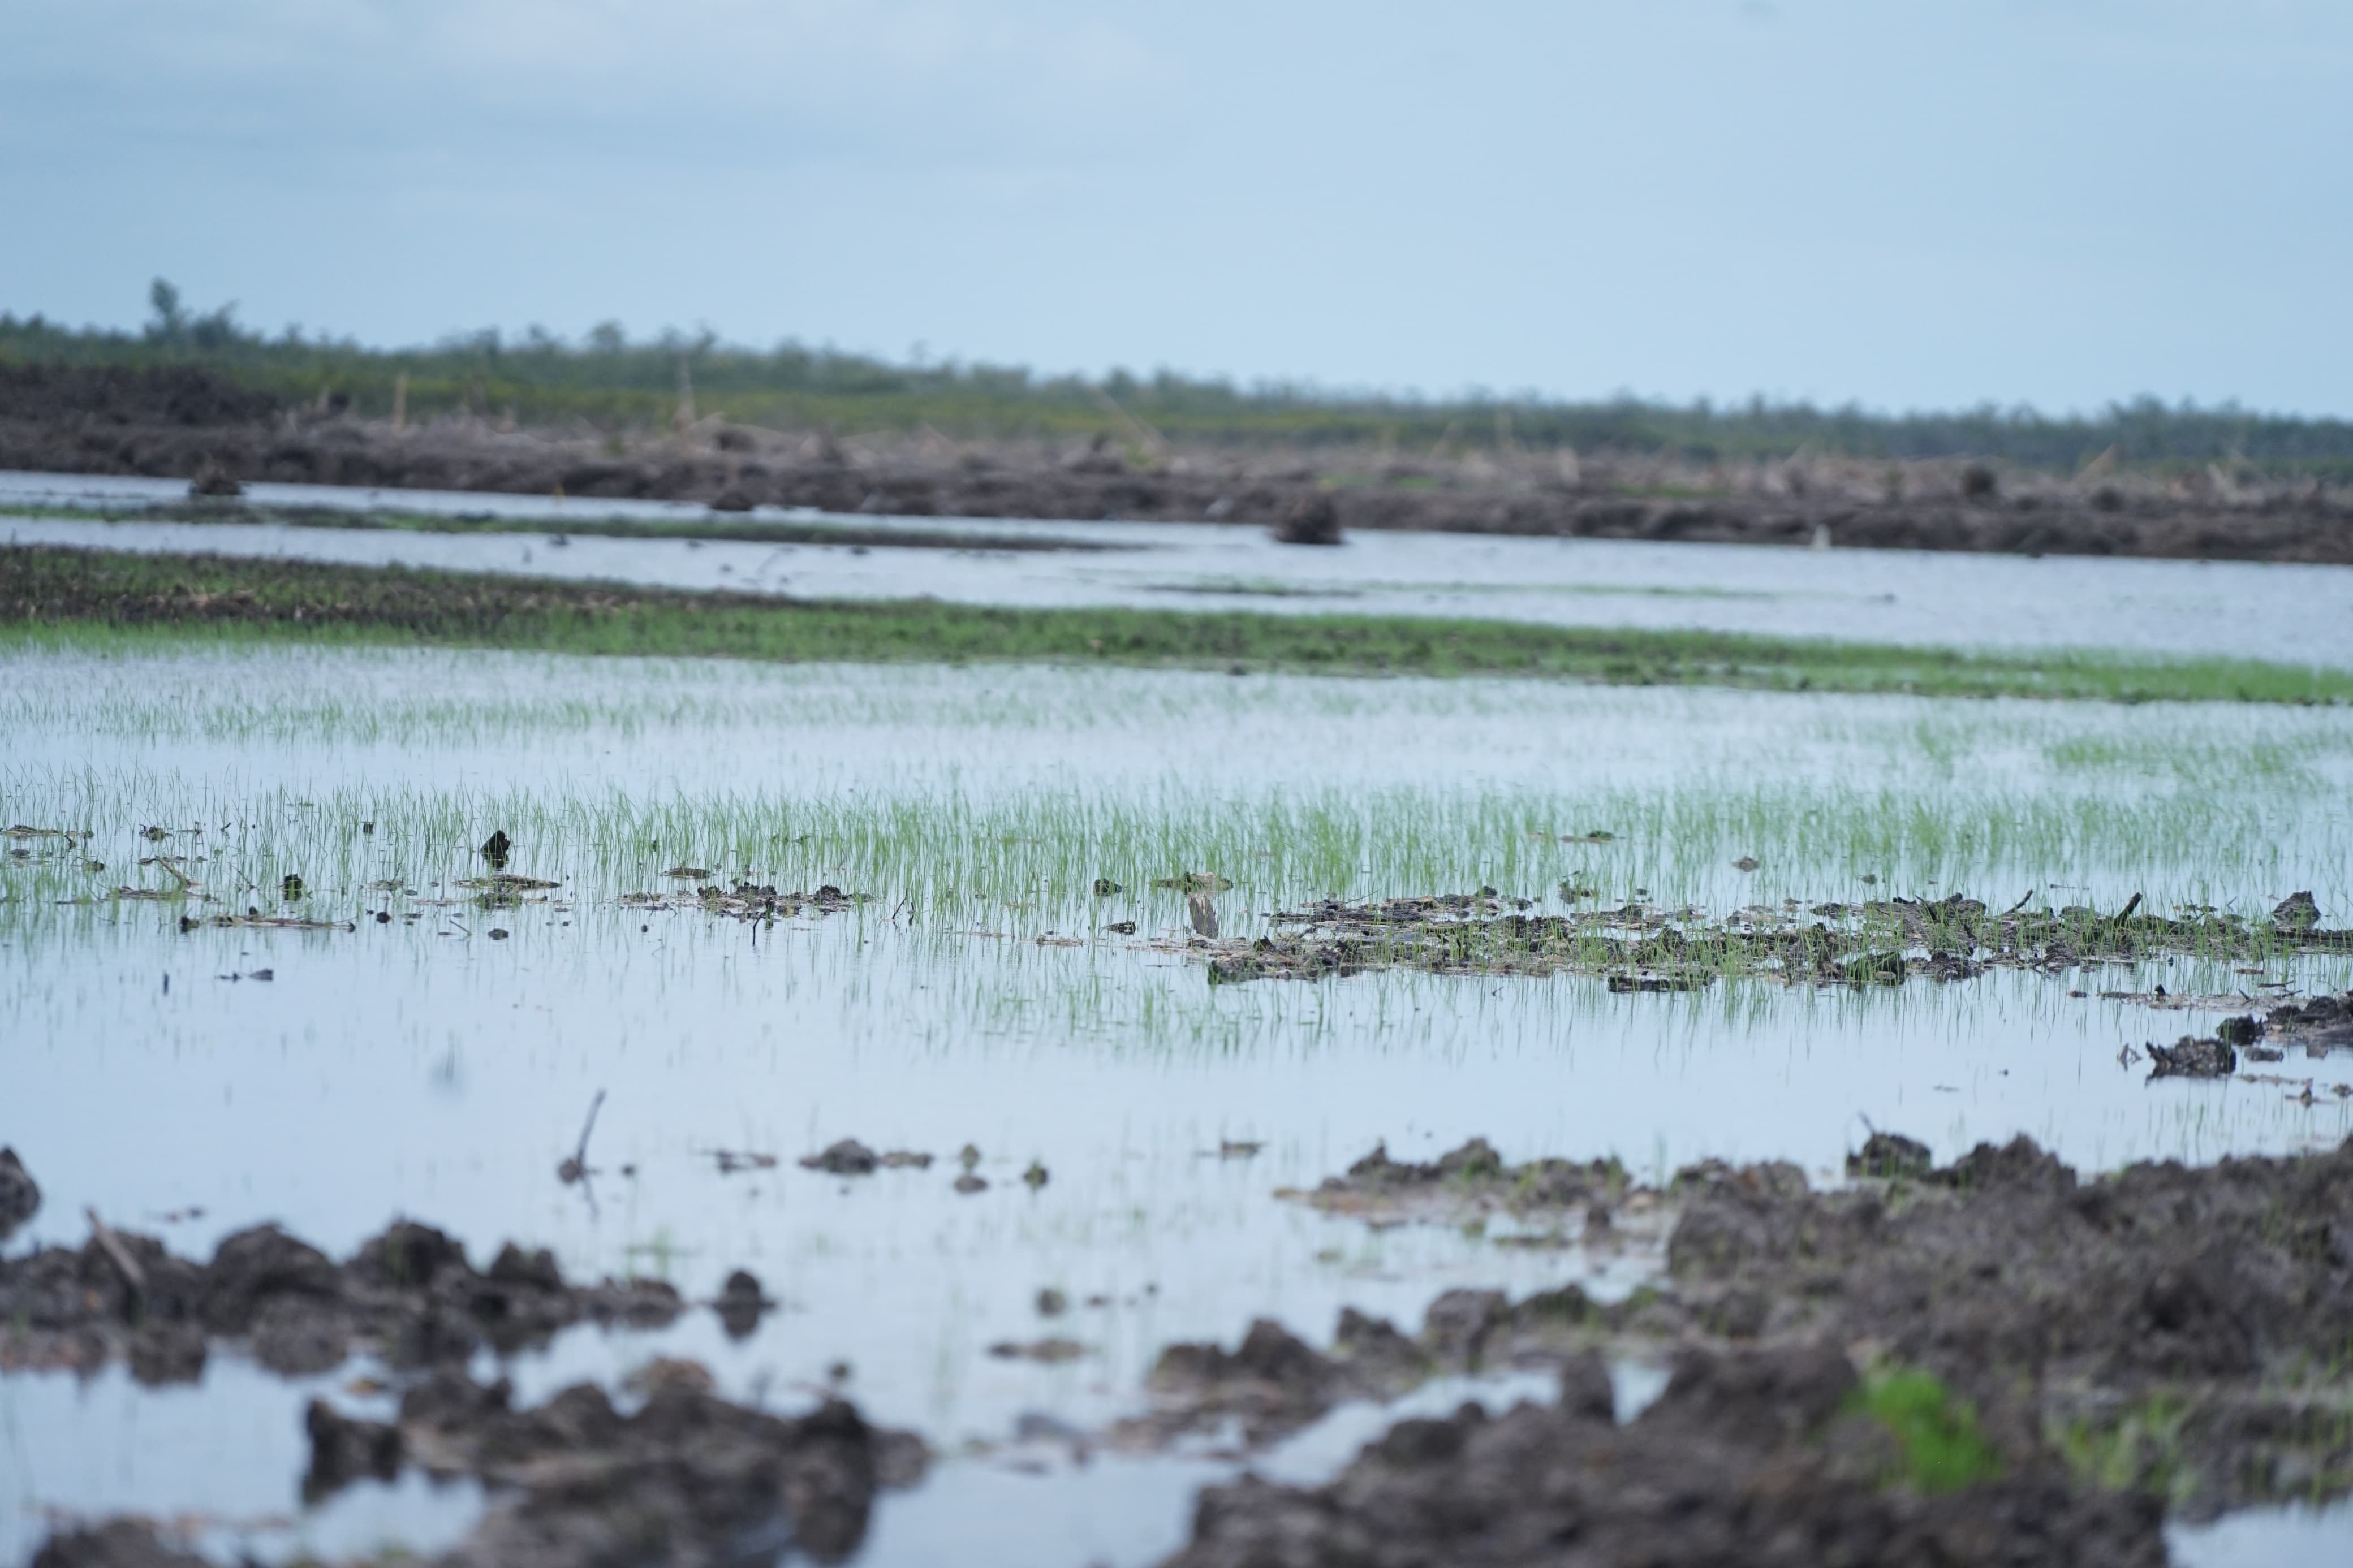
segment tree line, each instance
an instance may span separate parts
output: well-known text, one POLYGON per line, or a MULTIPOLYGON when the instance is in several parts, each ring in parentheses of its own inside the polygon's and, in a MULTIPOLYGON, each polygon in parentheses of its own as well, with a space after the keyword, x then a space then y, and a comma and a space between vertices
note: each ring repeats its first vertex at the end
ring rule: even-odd
POLYGON ((535 327, 516 337, 490 328, 417 348, 379 348, 290 328, 275 336, 246 327, 230 303, 198 314, 161 278, 150 288, 150 318, 139 331, 78 327, 0 312, 0 363, 202 366, 292 403, 320 402, 379 418, 400 407, 411 420, 459 412, 540 426, 582 421, 604 430, 666 425, 682 405, 744 423, 849 433, 933 429, 955 437, 1060 437, 1103 432, 1125 440, 1143 429, 1171 440, 1256 445, 1369 445, 1409 456, 1515 448, 1668 453, 1694 462, 1784 458, 1799 451, 1862 459, 1978 458, 2069 472, 2113 448, 2120 464, 2158 468, 2228 465, 2265 473, 2353 478, 2353 420, 2284 416, 2140 397, 2094 413, 2052 416, 2024 406, 1894 414, 1767 400, 1681 405, 1622 396, 1597 402, 1480 394, 1429 398, 1175 374, 1040 375, 1022 367, 961 362, 893 361, 787 341, 764 350, 674 331, 637 339, 609 321, 572 341, 535 327))

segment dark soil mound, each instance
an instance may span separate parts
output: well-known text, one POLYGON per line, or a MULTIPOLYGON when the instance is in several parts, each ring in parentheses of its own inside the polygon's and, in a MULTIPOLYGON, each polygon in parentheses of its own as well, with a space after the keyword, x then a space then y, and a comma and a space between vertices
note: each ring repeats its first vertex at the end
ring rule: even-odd
MULTIPOLYGON (((437 1479, 471 1478, 493 1489, 491 1503, 464 1542, 429 1561, 438 1568, 620 1568, 776 1561, 785 1552, 827 1563, 849 1558, 864 1539, 878 1491, 920 1480, 929 1458, 920 1438, 871 1426, 853 1405, 833 1397, 796 1419, 738 1405, 712 1393, 710 1373, 696 1363, 655 1362, 639 1379, 643 1405, 625 1416, 595 1384, 569 1386, 533 1409, 513 1409, 508 1382, 482 1385, 447 1371, 408 1389, 394 1424, 352 1419, 314 1400, 304 1415, 312 1455, 303 1496, 314 1503, 363 1477, 390 1481, 412 1465, 437 1479)), ((126 1520, 55 1536, 34 1559, 36 1568, 195 1568, 206 1560, 162 1544, 147 1523, 126 1520)))
POLYGON ((121 1357, 142 1383, 160 1384, 197 1378, 214 1341, 237 1342, 265 1366, 290 1375, 332 1369, 356 1350, 371 1349, 399 1365, 461 1363, 485 1345, 503 1352, 543 1343, 562 1329, 582 1321, 654 1327, 674 1321, 685 1306, 671 1286, 640 1279, 576 1286, 564 1279, 550 1253, 506 1245, 484 1271, 471 1267, 459 1243, 434 1228, 402 1220, 368 1242, 343 1266, 273 1226, 254 1226, 224 1238, 208 1266, 174 1256, 152 1237, 108 1230, 78 1249, 43 1248, 17 1260, 0 1259, 0 1370, 53 1367, 88 1371, 121 1357))
POLYGON ((1744 1353, 1684 1355, 1664 1395, 1630 1426, 1613 1426, 1608 1373, 1597 1357, 1567 1366, 1558 1405, 1522 1405, 1497 1417, 1467 1405, 1450 1419, 1401 1421, 1324 1488, 1293 1489, 1250 1478, 1203 1492, 1190 1544, 1169 1561, 1170 1568, 1511 1568, 1525 1565, 1736 1563, 1808 1568, 1825 1563, 2158 1565, 2166 1561, 2155 1500, 2080 1491, 2053 1462, 1942 1496, 1892 1483, 1905 1463, 1890 1431, 1858 1407, 1858 1379, 1842 1351, 1820 1345, 1744 1353))
POLYGON ((4 1241, 19 1226, 32 1218, 38 1210, 42 1201, 41 1190, 11 1147, 0 1147, 0 1241, 4 1241))
POLYGON ((1291 506, 1271 534, 1280 543, 1329 547, 1345 542, 1336 507, 1328 495, 1314 494, 1301 498, 1291 506))
MULTIPOLYGON (((1539 1224, 1550 1214, 1611 1236, 1643 1214, 1672 1215, 1666 1282, 1604 1306, 1571 1286, 1514 1304, 1496 1292, 1451 1291, 1433 1304, 1415 1344, 1440 1367, 1554 1366, 1600 1345, 1642 1356, 1668 1349, 1850 1346, 1860 1367, 1915 1370, 1965 1401, 2010 1475, 2033 1474, 2055 1454, 2102 1485, 2150 1493, 2193 1519, 2252 1504, 2353 1492, 2353 1432, 2340 1416, 2353 1390, 2341 1351, 2353 1341, 2353 1142, 2313 1157, 2229 1160, 2202 1169, 2159 1162, 2086 1179, 2023 1137, 1930 1169, 1921 1144, 1880 1132, 1850 1164, 1853 1185, 1816 1193, 1794 1164, 1688 1166, 1664 1189, 1629 1188, 1614 1168, 1552 1160, 1509 1166, 1479 1140, 1430 1164, 1398 1163, 1377 1152, 1306 1197, 1322 1208, 1384 1222, 1457 1223, 1500 1211, 1539 1224)), ((1328 1362, 1281 1379, 1282 1425, 1295 1426, 1352 1389, 1337 1347, 1328 1362)), ((1249 1415, 1235 1397, 1251 1387, 1229 1373, 1219 1385, 1187 1389, 1163 1426, 1196 1409, 1249 1415)), ((2333 1021, 2341 1004, 2327 997, 2313 1005, 2333 1021)))

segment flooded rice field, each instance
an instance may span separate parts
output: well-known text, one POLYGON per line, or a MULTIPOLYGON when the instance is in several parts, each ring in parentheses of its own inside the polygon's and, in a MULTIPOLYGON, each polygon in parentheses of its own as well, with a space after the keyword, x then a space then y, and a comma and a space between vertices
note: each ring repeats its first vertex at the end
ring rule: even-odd
MULTIPOLYGON (((1056 668, 860 668, 269 647, 101 654, 17 647, 0 694, 0 1025, 7 1082, 0 1131, 44 1196, 7 1245, 126 1252, 158 1300, 178 1266, 267 1221, 325 1253, 318 1294, 375 1301, 392 1329, 246 1312, 220 1346, 138 1321, 18 1335, 0 1384, 0 1561, 19 1561, 71 1521, 144 1514, 215 1557, 448 1549, 521 1481, 420 1406, 417 1372, 370 1336, 443 1335, 442 1364, 512 1379, 517 1410, 587 1380, 628 1410, 754 1407, 797 1420, 839 1394, 873 1424, 881 1494, 831 1537, 803 1518, 795 1550, 862 1563, 1156 1563, 1187 1544, 1198 1489, 1250 1470, 1273 1487, 1319 1488, 1398 1419, 1559 1397, 1569 1373, 1445 1353, 1447 1302, 1577 1290, 1630 1325, 1665 1271, 1683 1171, 1785 1161, 1831 1203, 1877 1132, 1916 1139, 1923 1173, 2024 1134, 2089 1180, 2134 1162, 2326 1152, 2353 1135, 2353 1059, 2328 1009, 2353 983, 2353 712, 2331 707, 2022 702, 1056 668), (1263 1318, 1321 1346, 1345 1309, 1425 1331, 1428 1376, 1329 1380, 1296 1408, 1220 1405, 1215 1377, 1167 1427, 1172 1343, 1237 1344, 1263 1318), (1480 1138, 1504 1161, 1614 1162, 1600 1220, 1520 1204, 1391 1213, 1311 1196, 1369 1153, 1430 1162, 1480 1138), (441 1434, 443 1466, 304 1489, 344 1429, 304 1426, 313 1396, 352 1420, 441 1434), (406 1217, 457 1240, 467 1305, 397 1305, 411 1279, 364 1247, 406 1217), (1524 963, 1530 931, 1616 944, 1571 962, 1524 963), (595 1296, 606 1278, 667 1285, 674 1300, 595 1296), (1786 941, 1819 930, 1831 961, 1796 963, 1786 941), (919 1436, 929 1467, 902 1475, 895 1432, 919 1436)), ((1725 552, 1661 593, 1646 546, 1389 537, 1350 546, 1356 604, 1637 618, 1671 598, 1676 623, 1972 641, 2178 647, 2190 605, 2229 573, 2261 574, 2263 612, 2198 622, 2198 649, 2346 659, 2341 619, 2287 568, 1939 559, 1934 596, 1903 557, 1725 552)), ((780 589, 1132 602, 1181 579, 1286 572, 1285 552, 1186 527, 1152 531, 1133 559, 1042 552, 997 559, 807 547, 773 564, 780 589)), ((18 535, 744 584, 770 549, 196 524, 9 521, 18 535)), ((2178 1562, 2337 1561, 2352 1537, 2341 1509, 2257 1510, 2219 1492, 2168 1528, 2178 1562)), ((1619 1355, 1598 1397, 1623 1420, 1667 1386, 1663 1358, 1619 1355)), ((195 1289, 210 1315, 227 1287, 219 1261, 195 1289)), ((1208 1531, 1187 1561, 1236 1561, 1208 1531)))
POLYGON ((416 566, 818 598, 910 598, 1033 607, 1120 606, 1473 617, 1539 624, 1838 637, 1904 646, 1984 648, 2082 648, 2260 658, 2291 664, 2353 667, 2339 570, 2326 566, 1718 545, 1388 531, 1358 531, 1339 550, 1282 546, 1260 528, 1198 523, 1056 522, 839 516, 771 508, 724 519, 700 505, 258 483, 211 521, 187 521, 185 486, 167 480, 0 472, 0 542, 416 566), (789 532, 791 543, 723 536, 765 528, 789 532), (607 537, 595 529, 664 530, 676 537, 607 537), (113 521, 81 521, 78 511, 106 512, 113 521), (427 531, 424 524, 497 531, 427 531))

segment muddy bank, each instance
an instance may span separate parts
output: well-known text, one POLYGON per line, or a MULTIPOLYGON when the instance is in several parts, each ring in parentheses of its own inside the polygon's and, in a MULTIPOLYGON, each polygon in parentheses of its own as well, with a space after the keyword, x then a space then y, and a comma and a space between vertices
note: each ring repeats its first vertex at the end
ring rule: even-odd
POLYGON ((1402 1421, 1361 1452, 1333 1483, 1308 1489, 1249 1478, 1205 1489, 1197 1505, 1190 1542, 1167 1562, 1171 1568, 1503 1568, 1521 1564, 1867 1563, 2158 1565, 2167 1561, 2154 1500, 2080 1489, 2056 1460, 2044 1455, 1962 1490, 1903 1485, 1910 1462, 1894 1431, 1868 1409, 1863 1384, 1841 1350, 1819 1344, 1746 1352, 1687 1352, 1663 1395, 1629 1426, 1614 1425, 1607 1369, 1589 1352, 1565 1364, 1557 1405, 1524 1404, 1495 1416, 1468 1404, 1451 1418, 1402 1421))
MULTIPOLYGON (((1866 1385, 1910 1386, 1976 1435, 1985 1476, 2041 1487, 2063 1475, 2081 1490, 2137 1494, 2180 1518, 2353 1491, 2353 1393, 2341 1352, 2353 1339, 2353 1143, 2312 1157, 2231 1160, 2196 1170, 2164 1162, 2086 1178, 2023 1138, 1937 1166, 1916 1142, 1882 1132, 1849 1160, 1849 1185, 1818 1193, 1794 1164, 1694 1165, 1657 1190, 1632 1184, 1614 1163, 1504 1162, 1482 1142, 1421 1164, 1375 1153, 1303 1200, 1380 1222, 1462 1223, 1501 1214, 1580 1235, 1588 1248, 1620 1245, 1630 1218, 1667 1235, 1662 1282, 1605 1305, 1572 1285, 1515 1302, 1493 1290, 1441 1295, 1409 1340, 1386 1326, 1346 1321, 1329 1354, 1262 1323, 1239 1351, 1176 1346, 1155 1379, 1162 1407, 1130 1434, 1141 1441, 1233 1416, 1270 1436, 1303 1426, 1340 1399, 1392 1390, 1422 1370, 1570 1367, 1595 1352, 1688 1367, 1754 1353, 1811 1356, 1824 1344, 1866 1385)), ((1487 1496, 1479 1530, 1513 1540, 1552 1516, 1540 1487, 1522 1497, 1509 1440, 1466 1418, 1443 1441, 1443 1464, 1398 1468, 1377 1444, 1339 1484, 1311 1492, 1245 1487, 1231 1503, 1205 1504, 1190 1563, 1250 1560, 1215 1554, 1272 1520, 1336 1542, 1451 1489, 1487 1496)), ((1836 1448, 1803 1405, 1776 1417, 1836 1448)), ((1553 1431, 1546 1415, 1506 1417, 1512 1430, 1553 1431)), ((1465 1548, 1448 1561, 1520 1561, 1465 1548)), ((1314 1554, 1264 1561, 1357 1561, 1314 1554)))
POLYGON ((1409 458, 1377 449, 1265 451, 1122 446, 1103 437, 1072 443, 790 434, 707 420, 681 437, 503 430, 480 419, 453 418, 407 429, 314 410, 284 409, 201 372, 80 372, 0 368, 0 468, 207 479, 216 493, 240 479, 706 502, 733 512, 766 506, 905 516, 1221 521, 1274 527, 1318 543, 1366 528, 1598 538, 2353 563, 2353 501, 2312 483, 2253 487, 2211 472, 2168 478, 2092 474, 2072 480, 1956 462, 1869 464, 1827 460, 1697 465, 1663 458, 1508 451, 1409 458))
POLYGON ((1972 979, 1994 968, 2058 970, 2170 954, 2252 960, 2286 952, 2353 952, 2353 931, 2328 929, 2290 900, 2263 920, 2204 907, 2168 916, 2140 912, 2138 897, 2113 914, 2077 905, 1990 911, 1985 901, 1956 894, 1942 900, 1749 907, 1713 921, 1702 910, 1632 903, 1614 908, 1590 907, 1593 890, 1563 884, 1562 900, 1587 906, 1564 914, 1537 913, 1535 900, 1504 897, 1489 887, 1470 894, 1399 898, 1353 904, 1335 900, 1273 915, 1273 933, 1247 942, 1199 940, 1187 949, 1206 960, 1213 983, 1345 975, 1380 968, 1413 968, 1440 973, 1587 974, 1605 977, 1612 991, 1689 991, 1733 976, 1766 977, 1788 984, 1872 986, 1972 979))
POLYGON ((195 1380, 213 1348, 236 1348, 273 1371, 301 1375, 331 1370, 353 1353, 373 1352, 395 1366, 460 1364, 483 1347, 505 1353, 541 1345, 575 1323, 650 1329, 672 1322, 688 1306, 670 1285, 639 1279, 577 1285, 565 1279, 551 1253, 506 1245, 479 1271, 458 1241, 431 1226, 398 1221, 341 1263, 273 1226, 257 1226, 225 1237, 206 1264, 174 1256, 155 1237, 106 1226, 93 1215, 91 1238, 80 1248, 42 1247, 18 1258, 0 1258, 0 1371, 69 1369, 84 1373, 120 1359, 142 1384, 195 1380))
MULTIPOLYGON (((507 1382, 481 1384, 455 1371, 441 1371, 406 1389, 394 1422, 353 1419, 315 1400, 304 1416, 311 1454, 302 1494, 313 1503, 364 1478, 388 1482, 411 1468, 437 1479, 471 1479, 492 1489, 485 1513, 462 1542, 427 1561, 441 1568, 612 1568, 770 1560, 789 1551, 824 1563, 846 1560, 864 1539, 879 1491, 919 1481, 929 1460, 920 1437, 871 1426, 852 1405, 834 1397, 796 1418, 739 1405, 713 1394, 708 1372, 694 1362, 657 1361, 631 1380, 638 1407, 626 1414, 596 1384, 574 1384, 533 1409, 514 1409, 507 1382)), ((34 1558, 35 1568, 191 1568, 206 1560, 166 1544, 143 1522, 121 1521, 57 1534, 34 1558)))

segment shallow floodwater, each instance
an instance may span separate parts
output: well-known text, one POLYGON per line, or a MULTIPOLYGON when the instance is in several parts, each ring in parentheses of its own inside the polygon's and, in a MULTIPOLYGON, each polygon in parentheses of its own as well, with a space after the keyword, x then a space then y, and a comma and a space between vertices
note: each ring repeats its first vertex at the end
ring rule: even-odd
MULTIPOLYGON (((565 537, 565 523, 613 516, 706 525, 713 516, 700 505, 269 484, 248 486, 248 504, 543 521, 548 533, 467 536, 244 523, 98 522, 6 516, 8 506, 138 507, 185 500, 185 485, 164 480, 0 472, 0 539, 153 552, 210 551, 237 555, 431 567, 822 598, 934 598, 1018 606, 1105 605, 1253 610, 1269 613, 1463 616, 1540 624, 1737 632, 1967 648, 2107 648, 2150 654, 2243 656, 2302 665, 2353 667, 2352 574, 2338 566, 2098 559, 1357 531, 1338 550, 1280 546, 1261 528, 1232 525, 840 517, 863 531, 1024 537, 1120 547, 1111 552, 1056 552, 565 537)), ((760 516, 822 520, 822 513, 764 509, 760 516)))
MULTIPOLYGON (((1656 1252, 1502 1245, 1502 1234, 1330 1220, 1273 1194, 1337 1172, 1377 1143, 1422 1158, 1482 1134, 1510 1158, 1617 1154, 1647 1179, 1702 1156, 1794 1158, 1826 1182, 1870 1124, 1911 1132, 1944 1156, 2023 1131, 2084 1166, 2330 1146, 2353 1132, 2353 1058, 2286 1063, 2295 1081, 2148 1082, 2122 1049, 2214 1021, 2100 993, 2282 994, 2353 981, 2344 960, 2126 966, 1855 993, 1726 981, 1689 995, 1611 995, 1599 982, 1387 974, 1213 987, 1180 946, 1185 901, 1153 879, 1214 869, 1229 932, 1308 898, 1495 888, 1558 910, 1563 880, 1707 908, 1961 890, 1992 900, 2214 902, 2253 914, 2307 887, 2335 924, 2353 902, 2353 714, 2338 709, 2095 705, 1086 670, 788 668, 486 654, 259 649, 108 656, 17 644, 0 696, 0 819, 90 835, 0 862, 0 1038, 8 1041, 7 1141, 47 1190, 32 1239, 79 1245, 84 1207, 202 1256, 227 1231, 273 1219, 340 1256, 400 1214, 449 1229, 482 1261, 505 1238, 554 1247, 569 1273, 659 1273, 697 1297, 745 1266, 786 1306, 739 1344, 702 1312, 659 1334, 575 1333, 510 1367, 526 1397, 670 1352, 703 1359, 732 1394, 803 1405, 839 1363, 871 1417, 920 1428, 947 1458, 919 1493, 884 1499, 863 1562, 1150 1562, 1179 1539, 1194 1486, 1232 1467, 1209 1456, 1073 1466, 1010 1443, 1025 1414, 1086 1427, 1134 1409, 1159 1348, 1273 1316, 1319 1342, 1344 1304, 1411 1322, 1447 1287, 1632 1289, 1656 1252), (681 864, 804 889, 829 881, 872 901, 765 926, 618 899, 681 888, 681 864), (512 835, 515 869, 559 881, 548 902, 485 910, 456 884, 493 827, 512 835), (356 931, 178 930, 183 912, 269 905, 290 871, 309 884, 301 906, 356 931), (846 1181, 794 1162, 846 1136, 940 1156, 933 1167, 846 1181), (1085 1343, 1084 1359, 1047 1368, 987 1352, 1053 1332, 1085 1343), (116 898, 164 886, 163 852, 225 904, 116 898), (554 1175, 602 1090, 586 1188, 554 1175), (955 1152, 969 1142, 989 1189, 956 1195, 955 1152), (716 1150, 777 1155, 776 1168, 721 1173, 716 1150), (1033 1304, 1049 1287, 1073 1304, 1050 1321, 1033 1304)), ((217 1358, 201 1391, 142 1392, 121 1376, 0 1378, 0 1561, 27 1552, 50 1510, 206 1515, 212 1541, 270 1552, 438 1544, 463 1530, 475 1500, 418 1486, 361 1491, 311 1517, 296 1505, 301 1401, 322 1383, 286 1383, 217 1358)), ((1327 1473, 1382 1417, 1361 1410, 1289 1451, 1296 1474, 1327 1473)))

